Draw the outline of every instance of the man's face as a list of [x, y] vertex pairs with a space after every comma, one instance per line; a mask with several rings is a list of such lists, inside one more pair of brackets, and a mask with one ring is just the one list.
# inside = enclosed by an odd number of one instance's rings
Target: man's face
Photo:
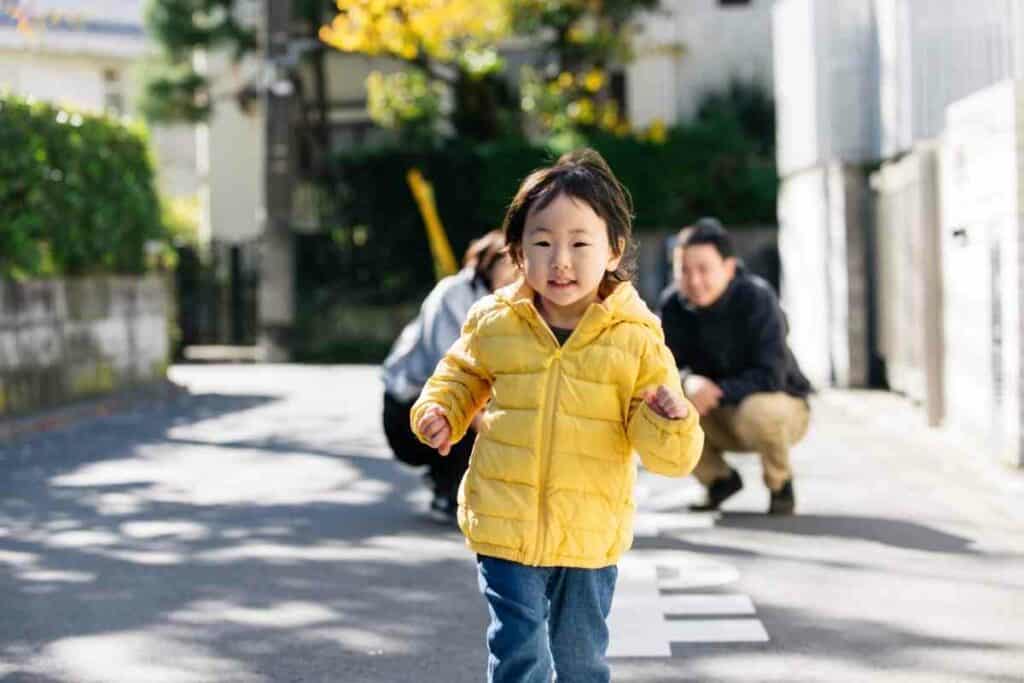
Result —
[[710, 244], [696, 244], [678, 251], [679, 274], [678, 285], [681, 293], [693, 304], [699, 307], [707, 307], [715, 303], [725, 291], [735, 274], [736, 261], [732, 257], [723, 259], [716, 247]]

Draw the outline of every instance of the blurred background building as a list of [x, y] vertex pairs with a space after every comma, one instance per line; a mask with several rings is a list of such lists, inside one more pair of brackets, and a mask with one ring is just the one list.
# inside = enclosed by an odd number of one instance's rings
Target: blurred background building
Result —
[[[0, 12], [0, 90], [61, 105], [119, 116], [138, 117], [139, 71], [145, 57], [155, 49], [145, 32], [143, 24], [143, 0], [98, 0], [94, 2], [77, 2], [73, 0], [34, 0], [25, 4], [26, 15], [34, 20], [20, 23], [11, 3], [11, 12]], [[200, 187], [194, 127], [187, 125], [153, 126], [150, 132], [158, 167], [160, 188], [169, 197], [194, 195]]]
[[[641, 294], [651, 302], [670, 277], [665, 251], [675, 231], [701, 214], [715, 213], [736, 231], [742, 256], [780, 288], [794, 351], [816, 385], [883, 387], [905, 394], [924, 405], [931, 423], [955, 426], [1005, 463], [1024, 464], [1023, 299], [1019, 80], [1024, 78], [1024, 3], [1013, 0], [638, 0], [624, 17], [582, 17], [578, 25], [520, 30], [493, 40], [493, 53], [437, 62], [426, 81], [395, 79], [416, 61], [324, 37], [338, 10], [330, 0], [226, 0], [214, 3], [255, 40], [244, 49], [227, 42], [194, 45], [186, 63], [209, 84], [201, 99], [210, 112], [191, 121], [150, 125], [163, 197], [195, 197], [199, 207], [195, 240], [177, 246], [177, 349], [218, 357], [377, 362], [435, 277], [419, 212], [404, 178], [416, 166], [434, 185], [437, 207], [456, 252], [495, 224], [524, 174], [566, 145], [590, 143], [608, 157], [636, 197]], [[144, 19], [144, 0], [0, 2], [0, 90], [110, 114], [137, 116], [146, 65], [165, 45]], [[632, 36], [632, 54], [587, 64], [553, 36], [610, 27]], [[474, 98], [499, 102], [496, 116], [467, 122], [462, 108]], [[474, 77], [437, 90], [431, 77], [458, 74], [476, 59]], [[38, 21], [25, 27], [25, 8]]]
[[925, 404], [931, 424], [949, 423], [978, 438], [980, 448], [1016, 465], [1024, 463], [1021, 435], [1021, 304], [1020, 121], [1016, 79], [1024, 78], [1024, 5], [1013, 0], [982, 0], [966, 3], [944, 0], [778, 0], [774, 5], [775, 85], [778, 119], [779, 216], [784, 304], [791, 317], [793, 349], [818, 385], [888, 386]]

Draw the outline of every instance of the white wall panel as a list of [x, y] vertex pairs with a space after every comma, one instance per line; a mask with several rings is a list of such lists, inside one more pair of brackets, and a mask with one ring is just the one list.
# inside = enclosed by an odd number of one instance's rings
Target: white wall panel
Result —
[[1020, 43], [1024, 38], [1021, 3], [1017, 0], [974, 0], [968, 3], [957, 0], [875, 0], [881, 57], [880, 84], [882, 95], [881, 121], [883, 156], [892, 156], [909, 150], [917, 140], [930, 139], [940, 134], [944, 124], [945, 110], [949, 104], [978, 90], [1008, 78], [1024, 77], [1020, 56]]
[[943, 214], [942, 243], [944, 302], [945, 372], [947, 416], [952, 424], [979, 437], [981, 445], [1011, 464], [1024, 464], [1024, 450], [1021, 443], [1021, 198], [1023, 190], [1021, 170], [1024, 97], [1018, 84], [1004, 81], [949, 106], [943, 146], [942, 179]]
[[774, 71], [777, 114], [777, 161], [780, 174], [784, 176], [833, 161], [856, 163], [878, 159], [880, 151], [878, 120], [878, 49], [872, 0], [780, 0], [775, 4], [773, 21]]

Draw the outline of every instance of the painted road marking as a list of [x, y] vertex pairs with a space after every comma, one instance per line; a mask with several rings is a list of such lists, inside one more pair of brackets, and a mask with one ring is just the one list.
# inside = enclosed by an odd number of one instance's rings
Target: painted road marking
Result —
[[661, 596], [661, 605], [666, 616], [710, 616], [733, 615], [751, 615], [756, 612], [752, 601], [749, 596], [738, 594], [675, 594]]
[[[649, 551], [637, 550], [626, 554], [619, 563], [619, 576], [609, 623], [611, 637], [608, 657], [671, 657], [671, 643], [721, 643], [766, 642], [770, 639], [761, 621], [755, 617], [756, 609], [750, 597], [742, 594], [708, 593], [706, 589], [727, 585], [739, 580], [739, 571], [733, 566], [696, 553], [681, 551]], [[700, 589], [705, 591], [666, 594], [662, 591], [693, 591]]]
[[719, 513], [684, 513], [650, 512], [638, 511], [634, 518], [634, 538], [653, 538], [665, 533], [680, 532], [712, 528]]

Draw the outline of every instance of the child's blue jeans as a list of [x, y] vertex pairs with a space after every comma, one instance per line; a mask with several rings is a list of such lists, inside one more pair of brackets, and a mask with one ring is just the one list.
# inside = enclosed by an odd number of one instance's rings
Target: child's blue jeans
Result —
[[479, 587], [487, 601], [491, 620], [487, 635], [488, 653], [488, 683], [551, 683], [553, 666], [558, 683], [607, 683], [610, 679], [610, 671], [605, 658], [609, 637], [606, 620], [610, 612], [617, 574], [617, 566], [592, 569], [557, 567], [534, 567], [486, 556], [478, 556]]

